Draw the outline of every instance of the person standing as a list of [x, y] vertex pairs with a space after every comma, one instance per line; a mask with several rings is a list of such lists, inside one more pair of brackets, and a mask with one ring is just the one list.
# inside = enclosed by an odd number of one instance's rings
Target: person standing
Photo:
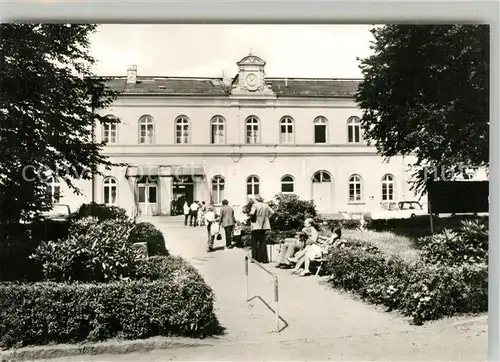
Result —
[[198, 201], [193, 201], [193, 202], [190, 207], [190, 226], [191, 226], [195, 227], [197, 223], [197, 214], [199, 206], [197, 202]]
[[190, 208], [187, 201], [185, 201], [183, 206], [183, 210], [185, 219], [185, 226], [187, 226], [188, 220], [190, 213]]
[[230, 249], [233, 247], [232, 242], [232, 238], [234, 227], [236, 222], [234, 209], [228, 205], [228, 200], [224, 199], [222, 202], [222, 207], [220, 211], [220, 226], [224, 229], [225, 233], [225, 237], [226, 249]]
[[256, 195], [255, 200], [249, 213], [251, 221], [251, 236], [252, 258], [260, 263], [268, 263], [269, 261], [267, 250], [266, 235], [267, 231], [271, 229], [270, 224], [270, 217], [274, 212], [268, 205], [263, 203], [263, 199], [260, 195]]
[[202, 200], [201, 206], [199, 210], [199, 212], [201, 215], [200, 222], [200, 226], [205, 226], [205, 220], [204, 216], [207, 211], [207, 207], [204, 200], [203, 202]]
[[205, 222], [207, 226], [207, 252], [212, 252], [216, 235], [217, 235], [216, 230], [213, 230], [212, 225], [213, 224], [217, 222], [217, 216], [215, 213], [214, 209], [212, 206], [208, 207], [206, 212], [204, 216]]

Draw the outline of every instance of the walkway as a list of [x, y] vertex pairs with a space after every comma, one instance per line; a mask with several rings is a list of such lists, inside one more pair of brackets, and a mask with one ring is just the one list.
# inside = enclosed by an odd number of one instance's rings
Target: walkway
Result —
[[[244, 259], [246, 251], [239, 249], [217, 251], [209, 254], [205, 252], [206, 228], [184, 227], [180, 217], [149, 219], [165, 234], [168, 248], [172, 254], [181, 255], [197, 267], [216, 295], [216, 313], [228, 333], [212, 346], [155, 351], [150, 353], [121, 356], [78, 357], [78, 360], [120, 361], [125, 360], [143, 361], [188, 360], [332, 360], [449, 360], [479, 361], [487, 359], [486, 317], [449, 319], [419, 327], [409, 325], [408, 320], [393, 313], [386, 313], [381, 309], [356, 300], [350, 295], [334, 290], [313, 277], [301, 278], [291, 275], [288, 270], [276, 269], [269, 263], [270, 270], [278, 275], [279, 281], [280, 314], [289, 325], [280, 334], [272, 333], [275, 324], [273, 312], [257, 299], [249, 303], [245, 302], [246, 288], [244, 269]], [[250, 296], [258, 294], [272, 306], [273, 298], [273, 279], [254, 264], [250, 264]]]
[[[327, 354], [321, 354], [322, 348], [318, 347], [317, 354], [309, 356], [308, 359], [325, 359], [332, 356], [333, 349], [342, 355], [341, 346], [346, 346], [350, 353], [357, 351], [355, 355], [345, 354], [346, 358], [407, 359], [434, 359], [448, 360], [463, 359], [470, 360], [485, 359], [487, 347], [486, 327], [485, 318], [473, 318], [466, 328], [473, 327], [467, 331], [454, 325], [465, 319], [445, 320], [419, 327], [409, 325], [408, 319], [356, 300], [350, 295], [334, 290], [314, 277], [301, 278], [291, 275], [289, 271], [274, 268], [272, 263], [268, 265], [269, 270], [277, 274], [279, 279], [280, 314], [289, 325], [280, 334], [272, 333], [275, 325], [273, 312], [257, 299], [246, 303], [246, 285], [244, 271], [244, 258], [247, 252], [241, 249], [221, 250], [210, 254], [205, 251], [206, 229], [202, 227], [184, 227], [181, 217], [170, 218], [153, 218], [152, 222], [165, 234], [168, 249], [174, 254], [181, 255], [197, 267], [216, 295], [216, 312], [221, 322], [227, 329], [227, 335], [222, 339], [229, 343], [245, 343], [255, 352], [253, 343], [288, 341], [293, 344], [328, 344]], [[250, 296], [259, 295], [273, 307], [273, 282], [271, 277], [255, 265], [249, 264], [250, 281], [249, 286]], [[297, 356], [288, 355], [291, 359], [301, 358]], [[219, 240], [218, 245], [223, 246], [224, 242]], [[288, 359], [281, 355], [279, 359]]]

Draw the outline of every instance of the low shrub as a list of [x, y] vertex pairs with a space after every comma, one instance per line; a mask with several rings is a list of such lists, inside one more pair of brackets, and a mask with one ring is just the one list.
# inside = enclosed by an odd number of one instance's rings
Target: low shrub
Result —
[[354, 230], [361, 229], [361, 221], [356, 219], [324, 219], [318, 216], [314, 218], [314, 220], [317, 225], [321, 225], [325, 224], [328, 229], [334, 228], [336, 229], [337, 228], [349, 230]]
[[330, 276], [329, 282], [335, 287], [344, 289], [358, 294], [365, 300], [372, 303], [385, 305], [390, 309], [396, 309], [406, 316], [411, 316], [414, 323], [420, 324], [426, 321], [464, 313], [475, 313], [487, 311], [488, 278], [487, 266], [483, 264], [452, 266], [427, 264], [421, 261], [411, 262], [405, 261], [397, 256], [387, 254], [366, 242], [349, 240], [341, 242], [331, 250], [328, 256], [325, 270]]
[[269, 202], [269, 206], [273, 209], [274, 213], [270, 219], [272, 229], [282, 231], [297, 230], [302, 227], [305, 219], [316, 217], [316, 209], [313, 201], [300, 200], [297, 195], [291, 194], [278, 194]]
[[94, 217], [101, 221], [108, 220], [115, 220], [128, 221], [130, 217], [128, 217], [125, 209], [116, 206], [112, 206], [103, 204], [99, 204], [94, 202], [95, 203], [84, 204], [80, 207], [78, 211], [72, 215], [71, 219], [76, 220], [89, 217]]
[[83, 341], [100, 341], [112, 338], [137, 339], [155, 336], [170, 336], [203, 337], [220, 334], [222, 330], [214, 313], [214, 293], [194, 268], [177, 258], [164, 257], [141, 260], [141, 270], [146, 273], [141, 280], [93, 284], [44, 282], [31, 284], [0, 283], [0, 347], [21, 347], [29, 345], [43, 345], [51, 343], [71, 343]]
[[130, 243], [147, 243], [148, 251], [149, 256], [157, 255], [168, 255], [168, 252], [166, 248], [164, 237], [162, 232], [156, 228], [153, 224], [147, 222], [143, 222], [135, 225], [132, 229], [130, 233], [129, 239], [128, 239]]
[[85, 218], [75, 223], [68, 239], [57, 241], [42, 242], [32, 256], [33, 260], [41, 263], [43, 272], [44, 278], [51, 281], [82, 281], [105, 282], [134, 276], [139, 255], [139, 251], [132, 246], [128, 241], [131, 228], [131, 224], [113, 220], [109, 220], [98, 223], [93, 222], [91, 218]]
[[485, 223], [478, 221], [462, 221], [462, 225], [461, 229], [454, 231], [445, 229], [442, 233], [419, 239], [419, 243], [423, 245], [422, 250], [422, 257], [424, 261], [435, 264], [456, 265], [482, 263], [488, 263], [488, 229]]

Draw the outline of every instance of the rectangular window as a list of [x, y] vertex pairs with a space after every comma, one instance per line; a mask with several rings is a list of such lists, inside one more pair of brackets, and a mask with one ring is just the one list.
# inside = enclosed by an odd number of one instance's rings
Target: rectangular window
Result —
[[293, 126], [291, 125], [281, 125], [280, 139], [280, 143], [293, 143]]
[[146, 190], [145, 186], [139, 186], [138, 189], [138, 202], [141, 203], [145, 203], [146, 201]]
[[187, 126], [185, 127], [181, 125], [178, 125], [176, 131], [176, 143], [181, 144], [187, 144], [188, 142], [189, 134]]
[[348, 129], [348, 142], [351, 143], [359, 143], [360, 141], [360, 127], [358, 126], [349, 126]]
[[157, 201], [157, 188], [155, 186], [151, 186], [148, 188], [149, 192], [149, 202], [152, 203], [156, 203]]
[[281, 188], [281, 192], [286, 193], [293, 193], [294, 191], [294, 184], [292, 183], [282, 183]]
[[247, 128], [247, 143], [251, 144], [255, 144], [258, 143], [258, 129], [254, 129], [250, 126], [248, 127]]
[[211, 143], [214, 144], [223, 144], [224, 142], [224, 126], [222, 125], [212, 125], [212, 136]]
[[314, 126], [315, 136], [315, 143], [326, 143], [326, 125], [316, 125]]
[[353, 202], [357, 201], [361, 201], [361, 185], [357, 184], [350, 184], [349, 187], [349, 201]]
[[213, 185], [212, 192], [212, 196], [214, 204], [221, 204], [225, 196], [224, 195], [224, 185], [222, 184], [220, 185]]
[[391, 184], [387, 185], [383, 185], [382, 190], [382, 200], [385, 201], [390, 201], [394, 199], [394, 192], [393, 185]]

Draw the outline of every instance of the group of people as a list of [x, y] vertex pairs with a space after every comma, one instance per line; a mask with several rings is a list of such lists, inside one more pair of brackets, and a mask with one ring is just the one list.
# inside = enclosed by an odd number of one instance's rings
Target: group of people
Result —
[[204, 216], [207, 211], [207, 207], [204, 201], [200, 202], [195, 200], [190, 206], [186, 200], [183, 206], [183, 211], [185, 219], [184, 223], [187, 227], [189, 220], [189, 226], [195, 227], [198, 226], [204, 226], [205, 222], [204, 221]]
[[[304, 220], [304, 228], [293, 238], [287, 239], [282, 243], [276, 268], [293, 268], [292, 273], [302, 276], [306, 276], [311, 274], [310, 266], [312, 261], [322, 257], [323, 253], [327, 252], [328, 248], [341, 238], [341, 229], [333, 227], [329, 228], [324, 224], [319, 232], [312, 218]], [[193, 226], [207, 226], [207, 252], [213, 252], [215, 239], [222, 240], [222, 232], [225, 237], [225, 250], [235, 247], [234, 232], [239, 223], [236, 219], [234, 209], [229, 204], [228, 200], [223, 200], [219, 215], [213, 206], [206, 206], [204, 202], [194, 201], [190, 206], [186, 201], [184, 205], [185, 225]], [[270, 219], [274, 212], [269, 205], [265, 204], [261, 195], [256, 195], [252, 200], [252, 206], [248, 214], [251, 227], [251, 258], [260, 263], [269, 263], [267, 248], [266, 234], [271, 228]]]
[[301, 232], [297, 234], [295, 238], [288, 239], [282, 244], [276, 267], [285, 269], [288, 268], [293, 268], [292, 273], [301, 276], [306, 276], [311, 275], [310, 265], [312, 261], [320, 259], [327, 250], [331, 246], [337, 241], [341, 239], [341, 229], [333, 227], [328, 230], [326, 222], [321, 232], [323, 236], [318, 231], [313, 219], [307, 218], [304, 223], [304, 227]]

